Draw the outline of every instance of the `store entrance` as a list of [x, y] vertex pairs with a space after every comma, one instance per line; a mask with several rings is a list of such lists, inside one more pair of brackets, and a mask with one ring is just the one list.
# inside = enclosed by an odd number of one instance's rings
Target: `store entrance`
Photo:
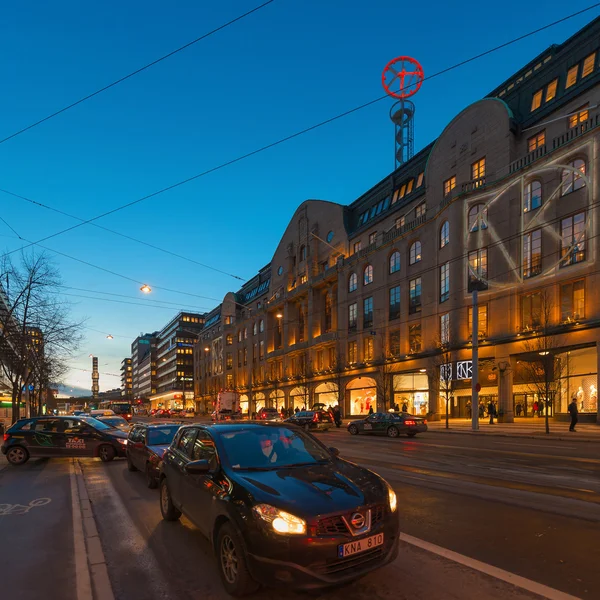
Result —
[[[517, 393], [513, 395], [513, 408], [515, 417], [519, 418], [528, 417], [544, 417], [546, 409], [544, 402], [538, 400], [539, 397], [537, 393]], [[553, 396], [551, 395], [548, 405], [548, 417], [554, 417], [554, 407]]]

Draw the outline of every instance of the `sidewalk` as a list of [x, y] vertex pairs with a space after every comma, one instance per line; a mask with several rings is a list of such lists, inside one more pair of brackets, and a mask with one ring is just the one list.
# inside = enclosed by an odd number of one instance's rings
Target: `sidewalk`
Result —
[[543, 418], [522, 420], [511, 423], [502, 424], [495, 422], [493, 426], [489, 424], [489, 417], [479, 420], [479, 432], [472, 431], [472, 424], [470, 419], [449, 419], [449, 429], [445, 429], [445, 420], [437, 421], [428, 421], [429, 431], [442, 433], [485, 436], [490, 435], [508, 437], [562, 440], [586, 442], [600, 442], [600, 425], [592, 424], [578, 424], [575, 432], [569, 432], [569, 422], [555, 422], [551, 420], [549, 425], [550, 431], [549, 435], [545, 433], [545, 422]]

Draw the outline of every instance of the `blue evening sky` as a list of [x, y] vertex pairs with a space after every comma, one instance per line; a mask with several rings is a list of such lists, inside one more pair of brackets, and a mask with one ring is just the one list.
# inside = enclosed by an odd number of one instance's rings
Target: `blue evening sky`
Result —
[[[593, 3], [549, 0], [526, 11], [519, 0], [411, 3], [386, 0], [276, 0], [273, 4], [116, 87], [0, 146], [0, 187], [86, 219], [90, 218], [382, 95], [381, 70], [389, 60], [404, 53], [421, 60], [426, 76]], [[295, 208], [308, 197], [348, 204], [393, 169], [393, 132], [386, 100], [309, 134], [98, 221], [101, 225], [148, 241], [247, 279], [268, 262]], [[261, 3], [257, 0], [219, 2], [138, 0], [93, 2], [32, 0], [4, 4], [0, 29], [0, 139], [124, 75]], [[102, 373], [116, 373], [136, 334], [162, 328], [180, 306], [203, 310], [213, 308], [228, 290], [237, 290], [241, 282], [87, 225], [46, 242], [48, 247], [147, 283], [210, 298], [214, 300], [157, 290], [148, 298], [138, 291], [140, 285], [56, 255], [65, 285], [94, 292], [64, 291], [99, 298], [102, 291], [131, 297], [103, 297], [144, 304], [140, 306], [72, 297], [74, 317], [88, 317], [85, 341], [72, 364], [89, 369], [89, 353], [99, 356]], [[424, 84], [416, 97], [415, 152], [431, 141], [461, 109], [485, 95], [550, 44], [560, 43], [599, 14], [598, 8]], [[0, 212], [22, 237], [36, 241], [77, 221], [0, 193]], [[0, 248], [13, 250], [23, 244], [0, 222]], [[74, 370], [66, 377], [69, 385], [90, 388], [90, 373]], [[119, 386], [119, 378], [102, 374], [101, 390]], [[169, 309], [151, 307], [150, 299], [174, 303]]]

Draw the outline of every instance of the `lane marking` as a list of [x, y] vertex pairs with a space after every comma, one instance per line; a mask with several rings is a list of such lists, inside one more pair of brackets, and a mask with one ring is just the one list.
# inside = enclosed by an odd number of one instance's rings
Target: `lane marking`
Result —
[[87, 553], [84, 536], [79, 494], [73, 458], [69, 463], [69, 471], [71, 494], [73, 525], [74, 549], [76, 584], [76, 594], [77, 600], [93, 600], [91, 581], [87, 558]]
[[404, 533], [400, 533], [400, 538], [402, 541], [467, 567], [508, 583], [520, 588], [528, 591], [550, 600], [580, 600], [579, 598], [526, 578], [450, 550]]
[[0, 504], [0, 516], [15, 515], [19, 515], [24, 514], [28, 512], [33, 508], [40, 506], [43, 506], [51, 502], [51, 498], [38, 498], [38, 499], [30, 501], [28, 505], [14, 504]]

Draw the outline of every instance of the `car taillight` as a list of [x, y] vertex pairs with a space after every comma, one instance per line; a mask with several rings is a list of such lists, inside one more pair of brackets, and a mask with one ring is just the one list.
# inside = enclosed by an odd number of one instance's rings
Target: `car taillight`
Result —
[[424, 424], [427, 424], [427, 420], [425, 418], [423, 421]]
[[405, 424], [409, 426], [413, 426], [416, 425], [416, 421], [412, 420], [407, 420], [406, 419]]
[[10, 434], [6, 433], [4, 433], [3, 438], [4, 442], [8, 441], [9, 437], [10, 439]]
[[317, 422], [319, 421], [319, 417], [318, 413], [314, 413], [313, 420], [313, 422]]
[[129, 419], [133, 416], [131, 414], [127, 414], [126, 417], [127, 418]]

